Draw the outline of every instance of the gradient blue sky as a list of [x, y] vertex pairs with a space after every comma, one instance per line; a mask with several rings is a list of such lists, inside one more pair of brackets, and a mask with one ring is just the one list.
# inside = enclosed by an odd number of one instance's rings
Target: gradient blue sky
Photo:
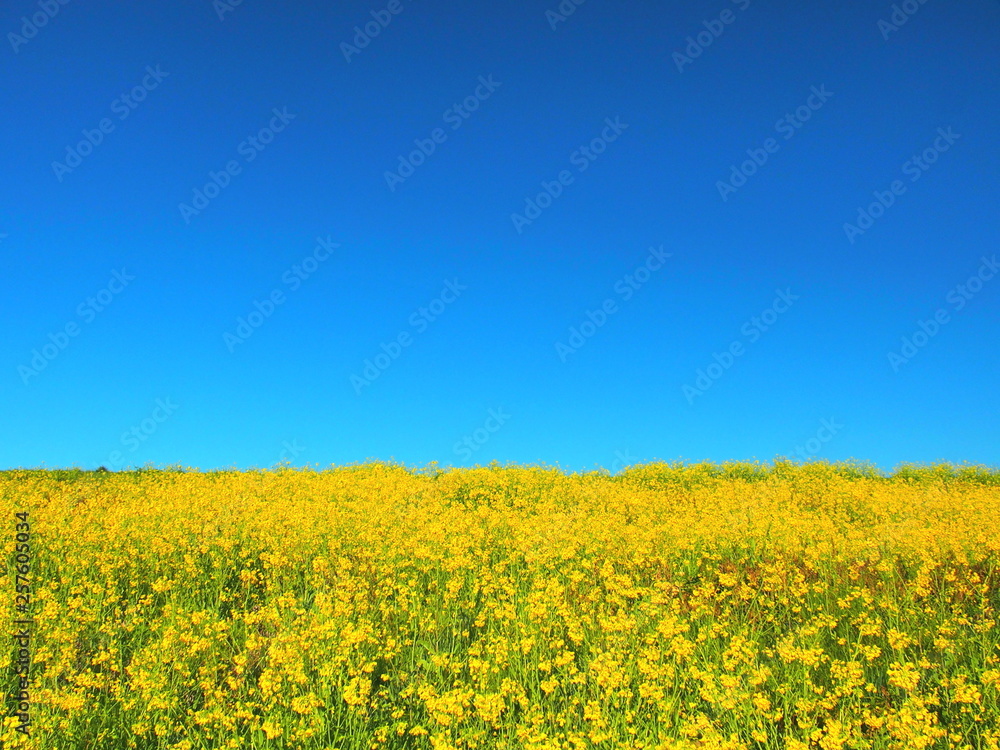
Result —
[[[940, 460], [998, 463], [1000, 275], [960, 291], [1000, 249], [997, 177], [1000, 173], [1000, 2], [928, 0], [896, 30], [878, 24], [893, 15], [892, 3], [702, 1], [668, 5], [587, 0], [552, 28], [557, 1], [481, 3], [398, 0], [389, 24], [348, 62], [342, 48], [388, 2], [299, 3], [247, 0], [222, 12], [209, 0], [131, 4], [71, 0], [36, 29], [37, 0], [13, 0], [3, 10], [0, 218], [1, 467], [179, 464], [198, 468], [344, 464], [374, 458], [459, 465], [515, 461], [583, 469], [657, 459], [773, 459], [776, 455], [867, 460], [882, 466]], [[516, 228], [512, 216], [565, 170], [572, 179], [532, 223]], [[385, 175], [439, 127], [439, 144], [410, 177], [390, 189]], [[411, 343], [359, 394], [351, 379], [403, 332]], [[226, 335], [277, 289], [284, 301], [242, 343], [227, 345]], [[196, 216], [178, 208], [231, 161], [240, 170]], [[892, 206], [850, 242], [844, 225], [899, 180]], [[556, 347], [608, 300], [614, 312], [570, 355]], [[698, 395], [684, 389], [735, 343], [743, 352]], [[105, 119], [103, 140], [70, 171], [53, 166]], [[937, 313], [943, 322], [903, 364], [888, 357]], [[272, 122], [275, 107], [295, 116], [260, 151], [245, 142]], [[735, 192], [719, 189], [749, 154], [768, 158]], [[606, 117], [628, 126], [591, 161], [576, 151], [608, 131]], [[680, 70], [676, 58], [707, 25], [723, 32]], [[773, 306], [779, 290], [799, 297], [763, 330], [752, 319]], [[308, 274], [297, 274], [319, 238], [340, 245]], [[660, 247], [671, 256], [640, 285], [627, 280]], [[463, 120], [449, 108], [476, 93], [488, 96]], [[810, 102], [817, 107], [794, 129], [778, 122]], [[449, 281], [467, 288], [448, 304], [433, 304]], [[120, 97], [146, 82], [145, 99], [131, 108]], [[931, 148], [926, 171], [909, 160]], [[99, 313], [87, 300], [112, 299]]]

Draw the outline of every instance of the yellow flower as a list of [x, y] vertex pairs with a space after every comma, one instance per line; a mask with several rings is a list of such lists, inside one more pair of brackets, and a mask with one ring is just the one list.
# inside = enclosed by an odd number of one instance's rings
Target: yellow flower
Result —
[[896, 663], [890, 664], [887, 671], [889, 683], [895, 687], [909, 691], [915, 690], [920, 679], [920, 674], [912, 663], [907, 662], [905, 663]]
[[268, 739], [274, 739], [281, 736], [283, 732], [283, 728], [269, 719], [262, 724], [261, 728]]
[[[624, 750], [744, 750], [755, 742], [802, 750], [962, 747], [974, 735], [985, 750], [1000, 750], [1000, 734], [989, 724], [1000, 689], [1000, 657], [984, 648], [1000, 622], [995, 571], [1000, 569], [1000, 496], [993, 476], [966, 469], [920, 468], [885, 477], [820, 462], [798, 466], [778, 461], [774, 466], [646, 464], [614, 476], [515, 466], [417, 470], [379, 463], [321, 471], [143, 472], [72, 478], [43, 471], [0, 471], [0, 512], [30, 512], [34, 570], [59, 573], [34, 577], [32, 657], [44, 679], [32, 688], [37, 746], [58, 746], [61, 738], [91, 736], [102, 748], [156, 743], [184, 750], [202, 745], [237, 750], [248, 728], [261, 727], [265, 742], [310, 750], [342, 750], [323, 741], [331, 726], [348, 727], [352, 743], [372, 749], [410, 740], [438, 750], [481, 750], [501, 743], [527, 750], [582, 750], [595, 745]], [[16, 747], [16, 716], [0, 724], [0, 743]], [[102, 722], [110, 701], [120, 722]], [[12, 533], [5, 543], [9, 559], [18, 555]]]

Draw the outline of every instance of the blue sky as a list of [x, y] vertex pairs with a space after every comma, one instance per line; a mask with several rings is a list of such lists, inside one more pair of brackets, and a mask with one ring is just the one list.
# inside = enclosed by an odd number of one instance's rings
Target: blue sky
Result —
[[285, 4], [269, 0], [122, 3], [13, 0], [3, 11], [0, 219], [0, 334], [0, 467], [170, 465], [202, 468], [342, 464], [376, 458], [413, 464], [546, 463], [576, 470], [653, 460], [855, 458], [890, 468], [904, 461], [997, 463], [1000, 294], [998, 188], [1000, 169], [1000, 2], [810, 3], [710, 0], [682, 4], [585, 2], [469, 3], [420, 1]]

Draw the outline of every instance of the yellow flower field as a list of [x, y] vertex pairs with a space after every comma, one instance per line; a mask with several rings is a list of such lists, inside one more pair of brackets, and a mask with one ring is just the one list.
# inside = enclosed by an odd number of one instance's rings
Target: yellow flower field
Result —
[[30, 520], [30, 734], [19, 732], [17, 677], [6, 678], [2, 747], [53, 750], [259, 748], [342, 750], [361, 748], [462, 748], [726, 750], [876, 748], [1000, 749], [1000, 473], [945, 466], [904, 469], [887, 478], [861, 466], [778, 463], [774, 465], [644, 465], [615, 476], [523, 467], [413, 470], [381, 463], [327, 470], [75, 472], [23, 470], [0, 473], [9, 622], [27, 616], [14, 607], [18, 512]]

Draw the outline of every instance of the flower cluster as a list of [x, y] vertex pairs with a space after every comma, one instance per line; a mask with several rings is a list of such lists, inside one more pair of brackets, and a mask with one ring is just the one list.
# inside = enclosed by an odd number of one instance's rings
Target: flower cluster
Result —
[[[34, 528], [32, 733], [26, 738], [10, 717], [0, 724], [0, 746], [57, 750], [88, 748], [366, 750], [381, 748], [577, 750], [594, 747], [637, 750], [1000, 749], [1000, 477], [987, 471], [949, 467], [905, 469], [889, 477], [843, 465], [644, 465], [615, 476], [515, 466], [443, 470], [376, 463], [328, 470], [90, 473], [0, 472], [0, 503], [6, 515], [30, 510]], [[10, 533], [4, 552], [12, 562], [15, 542]]]

